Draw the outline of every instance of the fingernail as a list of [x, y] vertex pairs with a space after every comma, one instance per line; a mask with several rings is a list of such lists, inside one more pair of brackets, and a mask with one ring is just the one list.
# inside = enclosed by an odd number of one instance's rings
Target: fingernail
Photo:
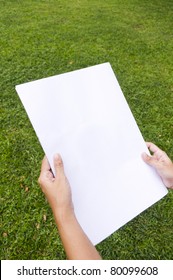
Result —
[[58, 160], [60, 157], [60, 155], [58, 153], [54, 155], [54, 159]]
[[142, 158], [144, 159], [148, 159], [148, 155], [144, 152], [142, 154]]
[[58, 153], [54, 155], [54, 160], [59, 164], [63, 163], [62, 162], [62, 160], [60, 154], [58, 154]]

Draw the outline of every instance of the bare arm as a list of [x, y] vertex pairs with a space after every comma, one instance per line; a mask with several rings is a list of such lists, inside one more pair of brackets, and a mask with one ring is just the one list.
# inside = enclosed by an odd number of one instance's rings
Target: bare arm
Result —
[[73, 260], [96, 260], [101, 259], [100, 255], [99, 254], [80, 226], [74, 214], [72, 214], [65, 219], [59, 219], [58, 214], [54, 214], [58, 228], [65, 251], [68, 259]]
[[75, 215], [72, 201], [71, 190], [70, 186], [66, 177], [64, 173], [64, 169], [62, 160], [60, 156], [56, 154], [54, 161], [56, 176], [54, 177], [50, 169], [50, 166], [46, 157], [43, 158], [40, 176], [38, 181], [40, 185], [42, 190], [47, 198], [52, 209], [62, 242], [68, 259], [73, 260], [91, 260], [102, 259], [96, 249], [88, 238], [79, 224], [77, 220]]

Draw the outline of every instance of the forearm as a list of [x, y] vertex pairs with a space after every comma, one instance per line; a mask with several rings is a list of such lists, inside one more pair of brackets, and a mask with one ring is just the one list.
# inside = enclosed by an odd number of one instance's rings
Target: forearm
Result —
[[99, 254], [96, 249], [88, 238], [79, 224], [75, 216], [74, 212], [69, 212], [67, 216], [66, 214], [60, 216], [58, 212], [54, 211], [54, 215], [55, 219], [61, 239], [68, 259], [71, 260], [99, 260], [102, 258]]

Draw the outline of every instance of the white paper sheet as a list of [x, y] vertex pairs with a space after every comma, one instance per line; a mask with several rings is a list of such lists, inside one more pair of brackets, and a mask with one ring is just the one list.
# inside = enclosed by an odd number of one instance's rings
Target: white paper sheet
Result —
[[109, 63], [104, 63], [99, 65], [31, 82], [16, 86], [16, 89], [45, 152], [53, 169], [53, 155], [58, 152], [63, 158], [66, 174], [68, 178], [72, 189], [73, 201], [77, 218], [83, 229], [93, 243], [97, 244], [125, 224], [130, 220], [163, 197], [167, 192], [161, 180], [154, 170], [143, 162], [141, 158], [141, 153], [148, 150], [132, 114], [122, 92], [112, 69]]

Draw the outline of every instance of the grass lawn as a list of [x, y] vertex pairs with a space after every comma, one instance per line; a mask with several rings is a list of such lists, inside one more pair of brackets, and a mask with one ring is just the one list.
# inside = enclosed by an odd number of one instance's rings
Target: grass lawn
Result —
[[[109, 61], [113, 68], [142, 133], [145, 139], [153, 142], [162, 148], [173, 158], [173, 0], [126, 0], [122, 1], [114, 0], [52, 0], [48, 1], [44, 0], [37, 1], [33, 0], [13, 1], [0, 0], [0, 98], [1, 102], [0, 113], [0, 154], [1, 160], [0, 173], [0, 186], [1, 196], [0, 200], [1, 216], [0, 253], [1, 259], [65, 259], [65, 254], [49, 207], [37, 183], [43, 152], [14, 88], [17, 84]], [[163, 199], [137, 217], [97, 246], [104, 259], [173, 259], [173, 192], [169, 191], [168, 195]]]

